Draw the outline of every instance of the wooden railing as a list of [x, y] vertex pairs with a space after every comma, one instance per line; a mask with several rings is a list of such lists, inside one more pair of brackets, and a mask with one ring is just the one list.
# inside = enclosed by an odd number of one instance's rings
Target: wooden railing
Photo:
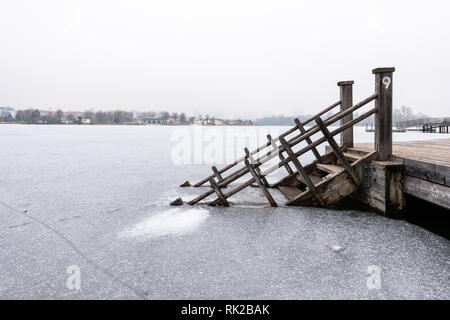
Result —
[[[266, 144], [262, 145], [254, 150], [250, 151], [250, 155], [253, 155], [263, 150], [268, 147], [271, 147], [273, 143], [278, 141], [281, 137], [285, 137], [294, 132], [301, 127], [303, 127], [314, 120], [317, 117], [322, 115], [331, 110], [340, 104], [340, 101], [337, 101], [314, 116], [282, 133], [281, 135], [273, 139], [269, 140]], [[207, 177], [194, 184], [193, 186], [197, 187], [201, 186], [207, 182], [212, 178], [216, 177], [220, 177], [223, 179], [221, 175], [238, 164], [244, 162], [248, 155], [245, 155], [240, 158], [232, 163], [219, 170], [213, 166], [212, 169], [214, 173]], [[300, 137], [302, 133], [301, 133], [294, 138]]]
[[[332, 116], [324, 121], [318, 115], [313, 119], [316, 121], [322, 121], [324, 126], [329, 125], [344, 117], [346, 115], [360, 108], [375, 99], [378, 95], [374, 94], [351, 108], [340, 112]], [[289, 147], [291, 148], [310, 137], [321, 130], [320, 126], [316, 124], [300, 135], [286, 142]], [[376, 112], [374, 107], [357, 118], [337, 128], [330, 133], [332, 137], [351, 127], [355, 124], [363, 120]], [[217, 184], [219, 188], [227, 185], [250, 172], [248, 164], [246, 166], [227, 177]], [[257, 159], [253, 166], [258, 167], [265, 163], [286, 150], [282, 143], [276, 150], [270, 150], [267, 155]], [[327, 140], [325, 136], [313, 142], [295, 153], [295, 157], [298, 157], [314, 148]], [[256, 181], [255, 177], [253, 177], [239, 186], [223, 195], [225, 199], [231, 196], [257, 181]], [[292, 157], [288, 157], [260, 174], [261, 176], [265, 176], [282, 167], [292, 161]], [[211, 189], [198, 197], [187, 203], [193, 205], [194, 204], [213, 194], [215, 190]], [[221, 200], [219, 199], [209, 203], [212, 205], [218, 204]], [[281, 136], [280, 136], [283, 140], [285, 139]]]

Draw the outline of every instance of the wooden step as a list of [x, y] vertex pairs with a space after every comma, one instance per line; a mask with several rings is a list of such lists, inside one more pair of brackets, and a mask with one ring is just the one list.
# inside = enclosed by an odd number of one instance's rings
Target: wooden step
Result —
[[351, 161], [356, 161], [364, 157], [363, 155], [358, 154], [354, 153], [350, 153], [344, 152], [343, 155], [347, 158], [353, 160]]
[[296, 187], [286, 186], [278, 186], [279, 190], [290, 200], [292, 200], [294, 199], [303, 192], [302, 190]]
[[365, 150], [354, 148], [348, 148], [344, 151], [347, 153], [349, 153], [361, 156], [362, 157], [366, 156], [369, 152]]
[[339, 173], [343, 171], [345, 169], [342, 167], [337, 165], [329, 164], [321, 164], [320, 163], [316, 164], [316, 166], [319, 170], [333, 174]]

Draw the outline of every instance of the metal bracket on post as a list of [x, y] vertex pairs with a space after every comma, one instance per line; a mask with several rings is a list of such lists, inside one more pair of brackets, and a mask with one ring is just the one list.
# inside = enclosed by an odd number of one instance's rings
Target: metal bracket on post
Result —
[[[298, 118], [297, 118], [293, 120], [300, 131], [302, 135], [305, 134], [306, 130], [304, 128], [302, 124]], [[321, 157], [319, 152], [317, 151], [316, 147], [313, 147], [311, 150], [318, 161]], [[305, 140], [308, 144], [308, 145], [312, 144], [312, 141], [310, 137], [306, 137]]]
[[[279, 158], [281, 161], [285, 160], [285, 158], [282, 153], [282, 152], [279, 151], [279, 149], [273, 140], [270, 134], [268, 134], [267, 137], [268, 140], [271, 145], [274, 152], [278, 153]], [[283, 165], [289, 175], [293, 175], [294, 173], [292, 169], [290, 167], [288, 163], [286, 163]]]
[[[229, 204], [225, 196], [222, 192], [219, 187], [216, 183], [212, 177], [209, 181], [211, 185], [211, 186], [218, 197], [218, 198], [220, 201], [219, 203], [223, 206], [229, 207]], [[209, 203], [210, 207], [211, 206], [215, 205], [213, 200], [213, 202]]]
[[362, 164], [362, 175], [363, 173], [362, 182], [362, 187], [367, 188], [368, 188], [372, 187], [373, 183], [374, 175], [373, 176], [374, 168], [374, 167], [372, 163], [366, 162]]

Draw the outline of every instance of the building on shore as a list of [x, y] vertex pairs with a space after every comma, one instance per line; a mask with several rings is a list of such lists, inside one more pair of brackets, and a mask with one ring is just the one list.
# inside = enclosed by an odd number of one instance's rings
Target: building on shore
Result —
[[15, 119], [16, 111], [14, 108], [10, 107], [0, 107], [0, 122], [9, 121]]
[[146, 117], [142, 119], [142, 123], [145, 124], [156, 125], [160, 125], [164, 123], [164, 119], [162, 117], [156, 116], [152, 116], [154, 117]]

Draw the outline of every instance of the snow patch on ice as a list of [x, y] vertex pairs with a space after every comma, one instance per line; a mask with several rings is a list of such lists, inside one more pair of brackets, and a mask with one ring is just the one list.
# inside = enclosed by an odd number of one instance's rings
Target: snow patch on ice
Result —
[[181, 235], [193, 232], [208, 218], [209, 214], [208, 210], [201, 208], [190, 209], [186, 210], [182, 208], [175, 208], [155, 214], [125, 231], [122, 235], [126, 236], [135, 237], [139, 236], [154, 237], [169, 235]]

